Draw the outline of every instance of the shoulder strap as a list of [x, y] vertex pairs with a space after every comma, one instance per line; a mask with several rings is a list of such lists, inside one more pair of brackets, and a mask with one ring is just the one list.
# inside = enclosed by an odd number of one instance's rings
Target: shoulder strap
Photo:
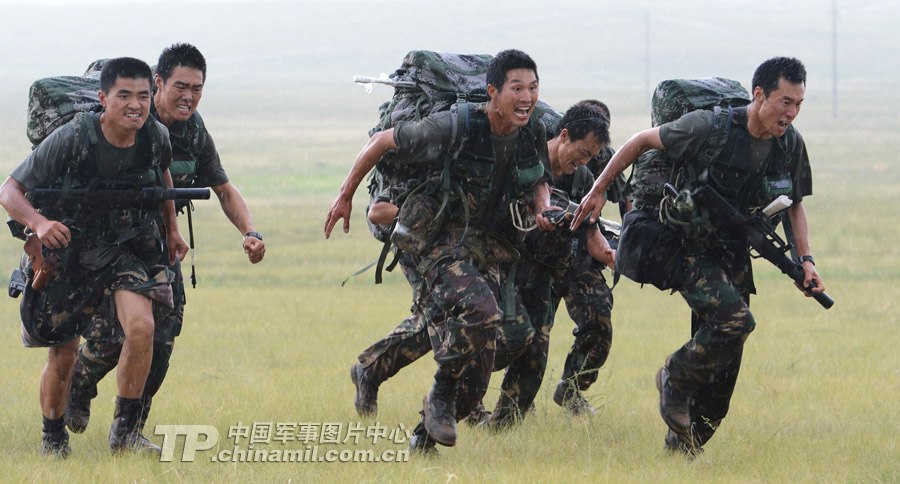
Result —
[[452, 123], [451, 146], [444, 158], [444, 164], [441, 176], [441, 186], [442, 198], [441, 205], [437, 213], [436, 218], [441, 216], [448, 203], [451, 193], [451, 180], [450, 167], [453, 161], [458, 155], [463, 145], [470, 125], [469, 118], [469, 104], [464, 93], [459, 93], [457, 100], [456, 122]]

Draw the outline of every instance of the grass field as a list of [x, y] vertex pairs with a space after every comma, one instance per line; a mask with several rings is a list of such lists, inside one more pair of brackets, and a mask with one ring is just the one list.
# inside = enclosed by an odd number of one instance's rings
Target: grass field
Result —
[[[900, 225], [895, 214], [900, 204], [900, 123], [896, 115], [900, 92], [892, 79], [879, 83], [863, 73], [841, 90], [841, 117], [832, 119], [825, 64], [813, 62], [809, 70], [818, 74], [796, 124], [806, 140], [813, 166], [814, 195], [805, 201], [817, 266], [837, 304], [828, 312], [800, 294], [781, 274], [763, 262], [755, 265], [758, 293], [751, 303], [758, 326], [746, 345], [741, 375], [727, 420], [695, 462], [667, 454], [662, 447], [665, 426], [658, 415], [658, 397], [653, 378], [665, 357], [689, 338], [689, 311], [680, 297], [624, 281], [615, 289], [614, 337], [611, 356], [587, 396], [600, 413], [592, 418], [571, 418], [552, 402], [552, 389], [561, 372], [574, 324], [562, 313], [556, 323], [545, 385], [536, 401], [536, 412], [511, 432], [492, 434], [461, 425], [458, 444], [431, 460], [412, 456], [406, 463], [254, 463], [212, 462], [222, 450], [249, 449], [248, 440], [228, 437], [229, 429], [266, 424], [341, 424], [344, 438], [349, 427], [411, 429], [436, 366], [427, 356], [381, 386], [378, 418], [360, 421], [353, 408], [354, 388], [347, 373], [357, 354], [408, 315], [409, 287], [399, 274], [388, 274], [383, 285], [374, 286], [370, 272], [340, 287], [341, 280], [377, 257], [380, 247], [370, 236], [363, 221], [364, 193], [356, 198], [350, 234], [336, 233], [327, 242], [321, 232], [325, 213], [389, 90], [382, 88], [367, 96], [342, 73], [378, 75], [372, 69], [390, 70], [413, 41], [392, 39], [403, 51], [384, 55], [389, 62], [312, 64], [301, 80], [341, 69], [340, 82], [291, 83], [266, 77], [278, 86], [261, 92], [251, 77], [210, 84], [200, 107], [232, 180], [246, 197], [269, 250], [261, 265], [251, 266], [240, 249], [240, 236], [213, 202], [200, 203], [195, 214], [197, 289], [189, 289], [184, 329], [176, 344], [169, 375], [154, 404], [146, 434], [159, 444], [163, 437], [152, 435], [155, 425], [206, 425], [219, 430], [218, 446], [197, 453], [195, 462], [161, 462], [134, 456], [111, 457], [106, 443], [115, 397], [115, 378], [103, 380], [87, 432], [72, 436], [73, 457], [60, 463], [39, 457], [40, 425], [37, 383], [47, 352], [21, 348], [16, 299], [0, 300], [0, 482], [766, 482], [900, 482], [900, 302]], [[564, 77], [572, 67], [557, 59], [543, 72], [542, 97], [560, 109], [585, 96], [606, 100], [613, 111], [613, 144], [617, 147], [649, 122], [643, 86], [588, 77]], [[0, 172], [8, 173], [27, 152], [21, 114], [0, 116]], [[318, 450], [396, 452], [407, 445], [368, 437], [358, 443], [320, 444]], [[0, 113], [22, 113], [25, 84], [0, 84]], [[22, 247], [10, 237], [0, 245], [0, 258], [11, 271]], [[306, 443], [254, 443], [255, 450], [306, 450]], [[746, 83], [759, 51], [752, 51], [733, 75]], [[348, 53], [356, 45], [349, 34], [332, 48]], [[485, 402], [495, 403], [500, 375], [496, 374]], [[275, 68], [298, 74], [302, 66], [276, 64]], [[323, 4], [313, 4], [313, 16], [329, 9]], [[349, 1], [336, 8], [344, 14], [352, 10]], [[470, 39], [459, 51], [477, 51]], [[677, 76], [662, 68], [658, 78]], [[515, 42], [503, 37], [499, 49]], [[176, 448], [179, 457], [185, 440], [181, 437]], [[625, 17], [606, 20], [609, 28]], [[289, 27], [275, 22], [278, 33]]]

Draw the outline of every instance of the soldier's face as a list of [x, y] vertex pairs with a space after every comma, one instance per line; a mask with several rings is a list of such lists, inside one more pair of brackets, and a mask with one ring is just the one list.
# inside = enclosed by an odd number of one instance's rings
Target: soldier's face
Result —
[[125, 78], [119, 77], [110, 89], [108, 94], [101, 91], [99, 97], [101, 104], [105, 108], [104, 118], [118, 128], [136, 131], [141, 128], [149, 115], [150, 99], [150, 80], [145, 78]]
[[[492, 86], [488, 86], [488, 91], [491, 96], [497, 114], [506, 129], [501, 131], [509, 131], [527, 124], [538, 99], [538, 80], [534, 71], [529, 69], [513, 69], [506, 72], [506, 80], [502, 88], [499, 92]], [[505, 134], [501, 132], [497, 134]]]
[[163, 124], [169, 124], [173, 121], [186, 121], [196, 110], [201, 98], [204, 81], [202, 70], [184, 66], [179, 66], [174, 69], [172, 74], [164, 83], [158, 74], [156, 78], [157, 94], [154, 102]]
[[558, 158], [559, 168], [563, 174], [571, 174], [579, 167], [585, 165], [590, 159], [599, 154], [604, 145], [597, 138], [595, 133], [591, 132], [582, 139], [574, 141], [570, 137], [567, 129], [563, 129], [559, 136], [561, 137], [558, 153]]
[[777, 137], [783, 136], [786, 130], [799, 113], [800, 108], [804, 98], [805, 88], [802, 83], [792, 83], [783, 78], [780, 78], [776, 89], [770, 92], [768, 98], [764, 94], [761, 87], [755, 87], [753, 100], [760, 103], [759, 118], [764, 129], [771, 135]]

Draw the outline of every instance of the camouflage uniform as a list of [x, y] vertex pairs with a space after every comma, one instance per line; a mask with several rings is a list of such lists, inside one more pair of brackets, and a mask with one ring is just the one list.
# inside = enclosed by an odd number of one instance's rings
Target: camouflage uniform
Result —
[[[176, 121], [169, 129], [169, 138], [172, 145], [173, 159], [170, 170], [176, 188], [197, 188], [221, 185], [229, 181], [220, 162], [213, 140], [206, 130], [200, 114], [196, 112], [185, 122]], [[124, 333], [118, 324], [96, 324], [91, 331], [85, 334], [85, 339], [80, 348], [79, 356], [74, 369], [69, 401], [76, 402], [87, 402], [97, 396], [97, 383], [117, 365], [124, 340]], [[160, 388], [167, 373], [175, 339], [180, 333], [183, 321], [186, 296], [180, 260], [173, 265], [168, 265], [169, 254], [166, 250], [160, 260], [173, 275], [172, 288], [174, 308], [167, 317], [156, 323], [154, 334], [153, 355], [150, 370], [142, 398], [144, 407], [143, 418], [147, 417], [153, 397]], [[151, 104], [151, 119], [159, 119], [155, 106]], [[179, 205], [179, 209], [183, 208], [190, 210], [191, 206]]]
[[[431, 349], [423, 318], [416, 308], [415, 301], [419, 300], [423, 279], [416, 269], [420, 258], [394, 247], [394, 252], [398, 265], [411, 287], [413, 304], [410, 309], [411, 314], [385, 336], [363, 351], [357, 358], [366, 371], [367, 377], [373, 384], [379, 385], [425, 354]], [[398, 199], [408, 191], [409, 180], [395, 181], [391, 184], [387, 183], [380, 172], [376, 172], [370, 187], [372, 198], [371, 203], [387, 202], [399, 205]], [[391, 225], [379, 225], [368, 222], [373, 236], [381, 242], [388, 243], [390, 238]]]
[[[457, 116], [457, 108], [430, 116], [420, 122], [403, 124], [393, 132], [399, 152], [409, 159], [445, 160], [444, 174], [455, 188], [447, 195], [453, 198], [446, 206], [448, 212], [431, 249], [422, 259], [417, 268], [425, 288], [416, 304], [425, 322], [438, 367], [433, 392], [462, 392], [453, 408], [458, 418], [466, 417], [486, 392], [496, 347], [497, 330], [502, 321], [511, 328], [507, 351], [522, 351], [529, 343], [533, 333], [524, 311], [517, 305], [512, 282], [501, 276], [500, 263], [510, 262], [518, 256], [503, 232], [510, 230], [508, 206], [515, 200], [529, 202], [528, 196], [537, 184], [547, 179], [549, 171], [540, 158], [546, 151], [546, 140], [542, 124], [534, 121], [506, 136], [492, 135], [484, 106], [463, 104], [459, 106], [468, 112]], [[456, 119], [465, 119], [465, 142], [461, 143], [458, 156], [451, 161], [445, 157], [447, 148], [453, 146]], [[421, 425], [416, 430], [422, 435], [425, 428]]]
[[[576, 234], [559, 227], [556, 231], [546, 233], [530, 232], [526, 238], [526, 254], [528, 259], [517, 276], [517, 286], [535, 330], [535, 337], [525, 353], [511, 361], [506, 369], [499, 399], [495, 409], [491, 424], [505, 424], [523, 415], [532, 405], [542, 382], [547, 363], [550, 333], [560, 301], [564, 299], [570, 315], [576, 324], [574, 344], [567, 358], [562, 380], [571, 380], [579, 390], [586, 390], [597, 378], [598, 369], [604, 364], [609, 353], [612, 336], [611, 316], [612, 294], [602, 274], [603, 264], [593, 260], [584, 247], [584, 231]], [[573, 201], [579, 200], [593, 183], [593, 178], [588, 168], [580, 168], [575, 174], [566, 176], [554, 181], [555, 187], [570, 193]], [[500, 370], [504, 366], [498, 361], [493, 369]]]
[[[143, 294], [153, 301], [154, 316], [158, 322], [173, 306], [169, 272], [158, 265], [160, 238], [157, 222], [158, 208], [140, 209], [124, 206], [70, 210], [51, 206], [40, 211], [51, 220], [69, 219], [72, 239], [67, 248], [55, 251], [60, 257], [60, 266], [44, 289], [36, 291], [30, 286], [35, 274], [23, 256], [23, 272], [28, 280], [21, 305], [23, 343], [29, 347], [58, 346], [107, 324], [115, 314], [113, 291], [127, 290]], [[109, 144], [102, 135], [97, 114], [80, 114], [46, 138], [10, 175], [28, 190], [48, 186], [85, 186], [92, 180], [155, 180], [169, 165], [171, 154], [165, 128], [151, 120], [138, 132], [134, 148], [117, 148]]]
[[[714, 226], [707, 225], [698, 235], [686, 238], [683, 247], [683, 280], [675, 286], [692, 310], [695, 326], [692, 338], [666, 359], [667, 385], [689, 402], [692, 425], [690, 437], [682, 436], [683, 444], [698, 449], [711, 437], [726, 414], [739, 370], [744, 342], [757, 325], [749, 309], [749, 295], [755, 293], [749, 253], [744, 241], [732, 241], [726, 233], [717, 233]], [[782, 138], [760, 140], [750, 137], [746, 127], [746, 108], [735, 108], [730, 126], [724, 121], [726, 112], [695, 111], [661, 127], [660, 136], [669, 159], [687, 159], [679, 179], [691, 184], [699, 179], [706, 180], [744, 214], [768, 203], [765, 185], [760, 180], [777, 178], [790, 181], [790, 194], [795, 203], [813, 192], [808, 158], [802, 138], [791, 126]], [[724, 147], [709, 160], [699, 154], [707, 152], [710, 143], [717, 139], [724, 140]], [[656, 202], [648, 202], [636, 192], [635, 205], [646, 210]]]

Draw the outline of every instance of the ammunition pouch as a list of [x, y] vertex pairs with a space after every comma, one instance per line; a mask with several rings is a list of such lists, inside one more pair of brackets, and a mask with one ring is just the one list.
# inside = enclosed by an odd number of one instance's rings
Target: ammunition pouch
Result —
[[439, 215], [440, 203], [432, 195], [420, 192], [409, 195], [401, 207], [396, 225], [390, 237], [391, 242], [405, 252], [419, 256], [424, 256], [431, 250], [435, 237], [443, 223], [444, 213]]

